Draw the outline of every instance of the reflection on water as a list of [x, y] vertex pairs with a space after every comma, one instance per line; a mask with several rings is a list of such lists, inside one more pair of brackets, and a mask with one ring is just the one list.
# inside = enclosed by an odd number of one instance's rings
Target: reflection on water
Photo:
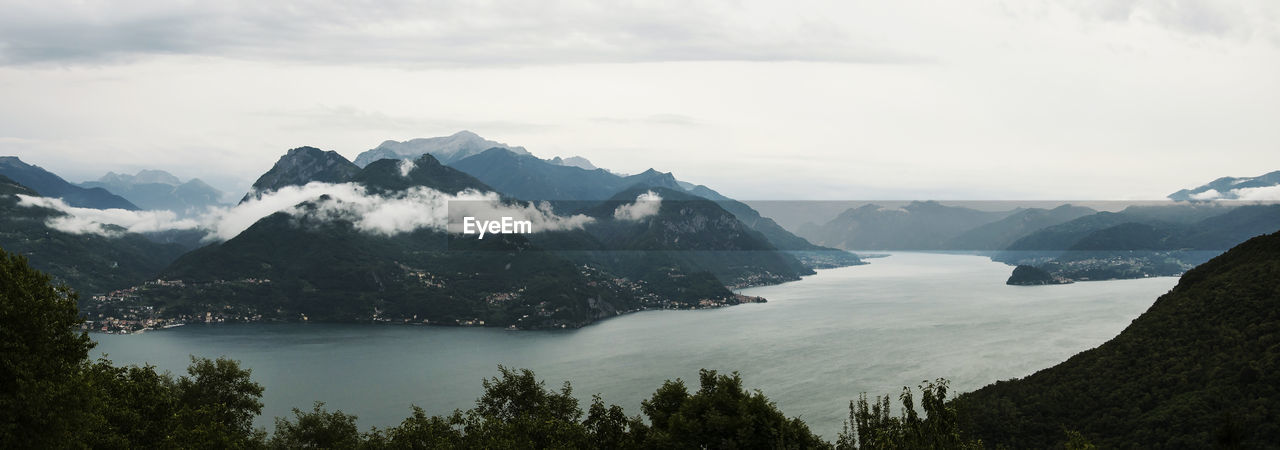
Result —
[[236, 358], [253, 370], [254, 379], [266, 386], [264, 413], [257, 424], [268, 427], [272, 417], [288, 415], [291, 407], [307, 409], [315, 399], [359, 417], [362, 427], [398, 424], [415, 404], [436, 415], [471, 406], [481, 392], [481, 378], [495, 376], [497, 364], [532, 369], [552, 387], [570, 379], [585, 409], [592, 393], [602, 393], [606, 402], [623, 405], [630, 415], [640, 414], [639, 403], [666, 379], [683, 378], [696, 384], [698, 368], [740, 372], [749, 388], [760, 388], [789, 415], [803, 417], [815, 431], [832, 440], [847, 412], [847, 403], [861, 392], [895, 395], [904, 386], [939, 377], [951, 379], [954, 392], [969, 391], [999, 379], [1024, 376], [1112, 338], [1177, 282], [1175, 277], [1028, 287], [1003, 285], [1012, 268], [977, 256], [912, 253], [898, 253], [863, 266], [826, 270], [798, 282], [744, 290], [745, 294], [767, 297], [769, 303], [699, 311], [647, 311], [609, 320], [579, 330], [519, 332], [491, 329], [375, 325], [277, 324], [190, 326], [129, 336], [95, 335], [99, 352], [122, 364], [148, 363], [181, 374], [190, 355]]

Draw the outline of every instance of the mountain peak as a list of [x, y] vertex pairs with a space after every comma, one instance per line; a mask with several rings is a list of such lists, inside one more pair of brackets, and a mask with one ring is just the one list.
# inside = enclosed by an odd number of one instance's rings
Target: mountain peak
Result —
[[358, 167], [336, 152], [332, 151], [324, 151], [314, 147], [305, 146], [291, 149], [276, 162], [274, 166], [254, 183], [250, 192], [240, 202], [259, 197], [264, 193], [275, 191], [286, 186], [300, 186], [314, 181], [333, 183], [346, 182], [359, 171]]
[[1275, 200], [1277, 195], [1273, 190], [1263, 188], [1272, 188], [1280, 185], [1280, 171], [1274, 171], [1254, 177], [1222, 177], [1195, 188], [1189, 189], [1182, 189], [1166, 197], [1176, 201], [1202, 201], [1242, 199], [1247, 200]]
[[574, 156], [563, 158], [557, 156], [552, 159], [547, 161], [553, 164], [562, 166], [577, 167], [586, 170], [595, 170], [599, 168], [591, 163], [588, 159], [578, 156]]
[[135, 175], [111, 172], [110, 171], [96, 182], [107, 185], [125, 185], [146, 184], [151, 183], [175, 186], [182, 184], [182, 181], [177, 177], [163, 170], [145, 169], [140, 171]]
[[424, 154], [430, 154], [445, 165], [478, 154], [495, 147], [507, 149], [517, 154], [528, 155], [528, 151], [523, 148], [485, 139], [471, 131], [463, 130], [448, 136], [427, 138], [419, 138], [403, 141], [387, 140], [374, 149], [361, 153], [354, 161], [357, 166], [364, 167], [375, 161], [382, 159], [416, 159]]

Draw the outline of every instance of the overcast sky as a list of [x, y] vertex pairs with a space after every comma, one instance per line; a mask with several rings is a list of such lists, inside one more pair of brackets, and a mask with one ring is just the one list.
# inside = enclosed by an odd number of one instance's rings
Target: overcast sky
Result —
[[108, 172], [165, 169], [183, 178], [200, 177], [238, 195], [288, 149], [307, 144], [353, 157], [385, 140], [447, 135], [463, 129], [526, 149], [541, 157], [580, 155], [615, 171], [634, 173], [653, 167], [742, 199], [1150, 199], [1223, 176], [1251, 176], [1280, 169], [1280, 1], [1041, 1], [625, 2], [332, 2], [0, 1], [0, 155], [15, 155], [79, 182]]

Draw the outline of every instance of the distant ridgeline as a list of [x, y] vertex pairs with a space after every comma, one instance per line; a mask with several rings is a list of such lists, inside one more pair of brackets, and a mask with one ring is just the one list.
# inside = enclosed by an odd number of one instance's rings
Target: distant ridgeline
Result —
[[[676, 181], [671, 174], [652, 171], [625, 177], [592, 166], [582, 157], [546, 161], [508, 147], [477, 150], [474, 135], [459, 134], [447, 140], [383, 144], [378, 151], [409, 157], [352, 163], [340, 155], [307, 146], [291, 150], [254, 183], [242, 204], [291, 188], [297, 190], [314, 182], [357, 185], [367, 194], [396, 200], [428, 188], [448, 195], [466, 190], [499, 193], [501, 204], [526, 209], [531, 201], [547, 201], [557, 215], [581, 217], [585, 224], [524, 234], [495, 235], [466, 240], [435, 227], [419, 227], [407, 232], [369, 232], [358, 215], [332, 214], [342, 198], [312, 197], [263, 218], [236, 235], [184, 253], [182, 246], [154, 242], [179, 240], [194, 247], [191, 235], [138, 235], [119, 228], [109, 235], [61, 233], [49, 225], [65, 213], [18, 204], [13, 193], [38, 194], [9, 179], [0, 206], [7, 209], [0, 247], [28, 256], [33, 264], [82, 291], [81, 308], [97, 330], [124, 331], [196, 321], [325, 320], [499, 326], [525, 329], [581, 326], [606, 317], [643, 309], [716, 307], [763, 300], [736, 295], [730, 289], [795, 280], [817, 268], [861, 264], [854, 254], [809, 244], [747, 206], [704, 187]], [[170, 187], [178, 180], [145, 171], [135, 176], [108, 176], [98, 183], [123, 186]], [[620, 217], [618, 211], [644, 195], [662, 199], [652, 214], [636, 218]], [[476, 174], [441, 164], [429, 150], [446, 151], [455, 164]]]
[[817, 244], [853, 250], [985, 251], [996, 261], [1036, 268], [1061, 281], [1118, 279], [1177, 275], [1251, 237], [1280, 230], [1280, 204], [1223, 203], [1171, 203], [1164, 205], [1130, 206], [1119, 212], [1101, 212], [1085, 207], [1062, 205], [1052, 209], [1018, 208], [1005, 211], [986, 211], [931, 202], [913, 202], [901, 208], [887, 208], [876, 205], [867, 205], [848, 210], [821, 226], [810, 224], [800, 227], [799, 234]]
[[1254, 238], [1185, 273], [1175, 288], [1164, 295], [1113, 340], [1025, 378], [999, 382], [959, 397], [955, 402], [967, 437], [980, 438], [988, 447], [1029, 448], [1061, 448], [1070, 430], [1102, 448], [1269, 448], [1280, 442], [1280, 232]]

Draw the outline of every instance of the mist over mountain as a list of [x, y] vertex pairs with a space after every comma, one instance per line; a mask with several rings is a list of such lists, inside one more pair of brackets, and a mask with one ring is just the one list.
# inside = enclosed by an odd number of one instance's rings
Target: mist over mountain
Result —
[[1276, 171], [1255, 177], [1223, 177], [1195, 188], [1180, 190], [1167, 196], [1172, 200], [1179, 201], [1243, 200], [1280, 200], [1280, 171]]
[[[358, 222], [371, 216], [334, 214], [343, 201], [324, 197], [301, 203], [290, 211], [267, 216], [234, 237], [187, 254], [164, 271], [164, 277], [184, 279], [203, 287], [160, 289], [150, 296], [174, 314], [187, 314], [216, 306], [255, 315], [274, 310], [273, 317], [309, 317], [328, 320], [387, 320], [442, 323], [475, 322], [525, 328], [576, 326], [638, 308], [739, 302], [724, 284], [744, 285], [793, 280], [812, 272], [793, 258], [776, 251], [765, 239], [709, 200], [659, 188], [652, 195], [659, 200], [652, 214], [620, 216], [618, 211], [649, 192], [637, 188], [594, 210], [595, 221], [583, 227], [521, 235], [499, 235], [480, 240], [429, 227], [387, 234], [364, 231]], [[424, 188], [447, 192], [463, 189], [489, 189], [485, 184], [424, 154], [418, 161], [380, 160], [359, 171], [349, 181], [376, 195], [403, 196]], [[658, 195], [674, 198], [678, 203], [663, 202]], [[236, 304], [213, 304], [232, 297]]]
[[631, 181], [602, 169], [589, 170], [577, 167], [553, 164], [528, 154], [520, 154], [504, 148], [492, 148], [448, 165], [473, 176], [503, 193], [524, 200], [564, 200], [575, 201], [608, 199], [618, 192], [643, 180], [637, 179]]
[[599, 168], [585, 158], [578, 156], [563, 158], [557, 156], [547, 161], [550, 163], [556, 165], [575, 167], [587, 170], [594, 170]]
[[879, 205], [871, 204], [849, 209], [827, 223], [819, 226], [811, 225], [798, 230], [800, 236], [820, 245], [845, 249], [884, 250], [933, 250], [946, 249], [951, 241], [962, 234], [981, 225], [995, 222], [1011, 215], [1015, 211], [983, 211], [964, 207], [946, 206], [934, 201], [916, 201], [899, 208], [887, 208]]
[[509, 146], [505, 144], [485, 139], [469, 131], [464, 130], [446, 137], [420, 138], [401, 142], [392, 140], [385, 141], [377, 147], [359, 154], [353, 163], [361, 168], [381, 159], [416, 159], [425, 154], [430, 154], [443, 163], [448, 164], [475, 155], [492, 148], [503, 148], [522, 155], [527, 155], [528, 151], [518, 146]]
[[79, 207], [99, 209], [109, 209], [113, 208], [138, 211], [139, 207], [124, 198], [114, 194], [100, 187], [87, 188], [74, 185], [66, 181], [60, 177], [37, 166], [27, 164], [16, 157], [6, 156], [0, 158], [0, 174], [46, 197], [61, 198], [69, 205]]
[[347, 181], [361, 169], [336, 152], [332, 151], [325, 151], [312, 147], [300, 147], [290, 150], [276, 162], [270, 170], [258, 178], [252, 186], [249, 193], [242, 199], [241, 203], [287, 186], [302, 186], [312, 182], [338, 183]]
[[991, 254], [993, 260], [1016, 265], [1033, 265], [1063, 279], [1080, 280], [1097, 280], [1177, 275], [1252, 237], [1280, 230], [1280, 205], [1270, 204], [1236, 206], [1179, 204], [1163, 206], [1134, 206], [1119, 212], [1100, 212], [1039, 230], [1016, 241], [1005, 250]]
[[951, 239], [944, 245], [944, 249], [965, 250], [999, 250], [1008, 248], [1015, 241], [1041, 229], [1098, 212], [1090, 208], [1074, 206], [1067, 204], [1052, 209], [1034, 208], [1021, 209], [1002, 219], [970, 229]]
[[1184, 248], [1200, 250], [1225, 250], [1251, 237], [1271, 232], [1280, 227], [1280, 205], [1254, 205], [1238, 206], [1181, 204], [1164, 206], [1131, 206], [1119, 212], [1099, 212], [1038, 230], [1010, 244], [1006, 249], [1016, 251], [1055, 250], [1170, 250]]
[[48, 273], [82, 293], [82, 303], [92, 293], [123, 288], [140, 283], [154, 275], [186, 251], [180, 245], [155, 243], [138, 234], [115, 228], [116, 235], [112, 237], [95, 234], [68, 233], [48, 225], [49, 221], [67, 217], [64, 213], [53, 209], [23, 203], [19, 195], [40, 198], [37, 192], [5, 176], [0, 174], [0, 247], [11, 253], [20, 254], [28, 258], [32, 266]]
[[159, 170], [142, 170], [137, 175], [120, 174], [109, 172], [98, 180], [80, 183], [81, 188], [103, 188], [128, 200], [142, 209], [151, 210], [170, 210], [181, 214], [199, 212], [209, 207], [220, 205], [224, 193], [197, 178], [184, 182], [167, 172]]
[[[612, 198], [624, 190], [640, 188], [662, 188], [681, 193], [687, 192], [693, 195], [714, 201], [749, 227], [759, 232], [777, 249], [793, 251], [824, 251], [828, 260], [821, 266], [859, 264], [856, 256], [825, 247], [814, 245], [784, 229], [771, 219], [764, 217], [747, 205], [722, 195], [707, 187], [678, 181], [671, 173], [649, 169], [639, 174], [623, 176], [601, 169], [588, 170], [583, 168], [560, 165], [528, 155], [523, 155], [501, 148], [493, 148], [471, 157], [455, 162], [451, 166], [470, 174], [501, 192], [512, 197], [532, 201], [548, 200], [554, 206], [571, 210], [581, 207], [584, 201], [598, 201]], [[800, 255], [810, 263], [817, 263], [812, 255]]]

